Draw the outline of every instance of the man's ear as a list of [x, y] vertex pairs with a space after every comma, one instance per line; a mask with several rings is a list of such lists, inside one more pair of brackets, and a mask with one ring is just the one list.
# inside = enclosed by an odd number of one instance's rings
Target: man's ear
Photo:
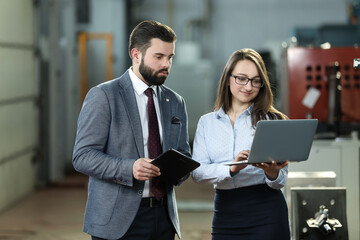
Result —
[[141, 59], [141, 53], [137, 48], [133, 48], [131, 51], [131, 55], [134, 62], [136, 63], [140, 63]]

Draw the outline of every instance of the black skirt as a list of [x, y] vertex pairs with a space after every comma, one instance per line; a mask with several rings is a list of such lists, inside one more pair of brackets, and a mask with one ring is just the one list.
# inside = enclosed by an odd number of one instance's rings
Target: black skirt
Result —
[[288, 210], [286, 202], [282, 192], [271, 188], [264, 184], [228, 190], [216, 190], [214, 212], [212, 227], [212, 239], [215, 240], [276, 240], [290, 240], [290, 233], [288, 215]]

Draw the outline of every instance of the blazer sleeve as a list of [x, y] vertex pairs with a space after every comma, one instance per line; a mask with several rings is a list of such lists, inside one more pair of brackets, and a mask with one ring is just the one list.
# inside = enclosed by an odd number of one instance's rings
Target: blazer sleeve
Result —
[[117, 157], [106, 154], [106, 148], [110, 129], [111, 115], [109, 100], [105, 92], [100, 87], [93, 87], [88, 93], [84, 101], [83, 106], [78, 119], [78, 124], [77, 131], [73, 153], [73, 165], [76, 170], [84, 174], [100, 179], [110, 181], [129, 186], [133, 185], [132, 169], [135, 159], [120, 159]]

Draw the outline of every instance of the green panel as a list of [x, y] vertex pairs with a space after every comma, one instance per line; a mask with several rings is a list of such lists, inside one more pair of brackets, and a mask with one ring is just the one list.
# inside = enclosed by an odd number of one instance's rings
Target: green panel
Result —
[[35, 70], [34, 55], [32, 51], [26, 50], [7, 48], [0, 48], [0, 78], [1, 76], [0, 85], [0, 102], [5, 100], [24, 97], [33, 96], [37, 93], [37, 86], [35, 78]]
[[33, 45], [34, 39], [34, 21], [33, 0], [0, 0], [0, 43], [24, 44], [29, 45]]

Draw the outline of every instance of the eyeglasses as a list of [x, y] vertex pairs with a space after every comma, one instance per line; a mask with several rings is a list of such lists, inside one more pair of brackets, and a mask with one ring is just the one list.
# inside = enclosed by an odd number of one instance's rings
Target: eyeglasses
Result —
[[251, 86], [256, 88], [260, 88], [263, 87], [264, 84], [260, 77], [255, 77], [251, 79], [244, 75], [230, 75], [235, 78], [235, 83], [241, 85], [247, 85], [250, 80], [251, 82]]

